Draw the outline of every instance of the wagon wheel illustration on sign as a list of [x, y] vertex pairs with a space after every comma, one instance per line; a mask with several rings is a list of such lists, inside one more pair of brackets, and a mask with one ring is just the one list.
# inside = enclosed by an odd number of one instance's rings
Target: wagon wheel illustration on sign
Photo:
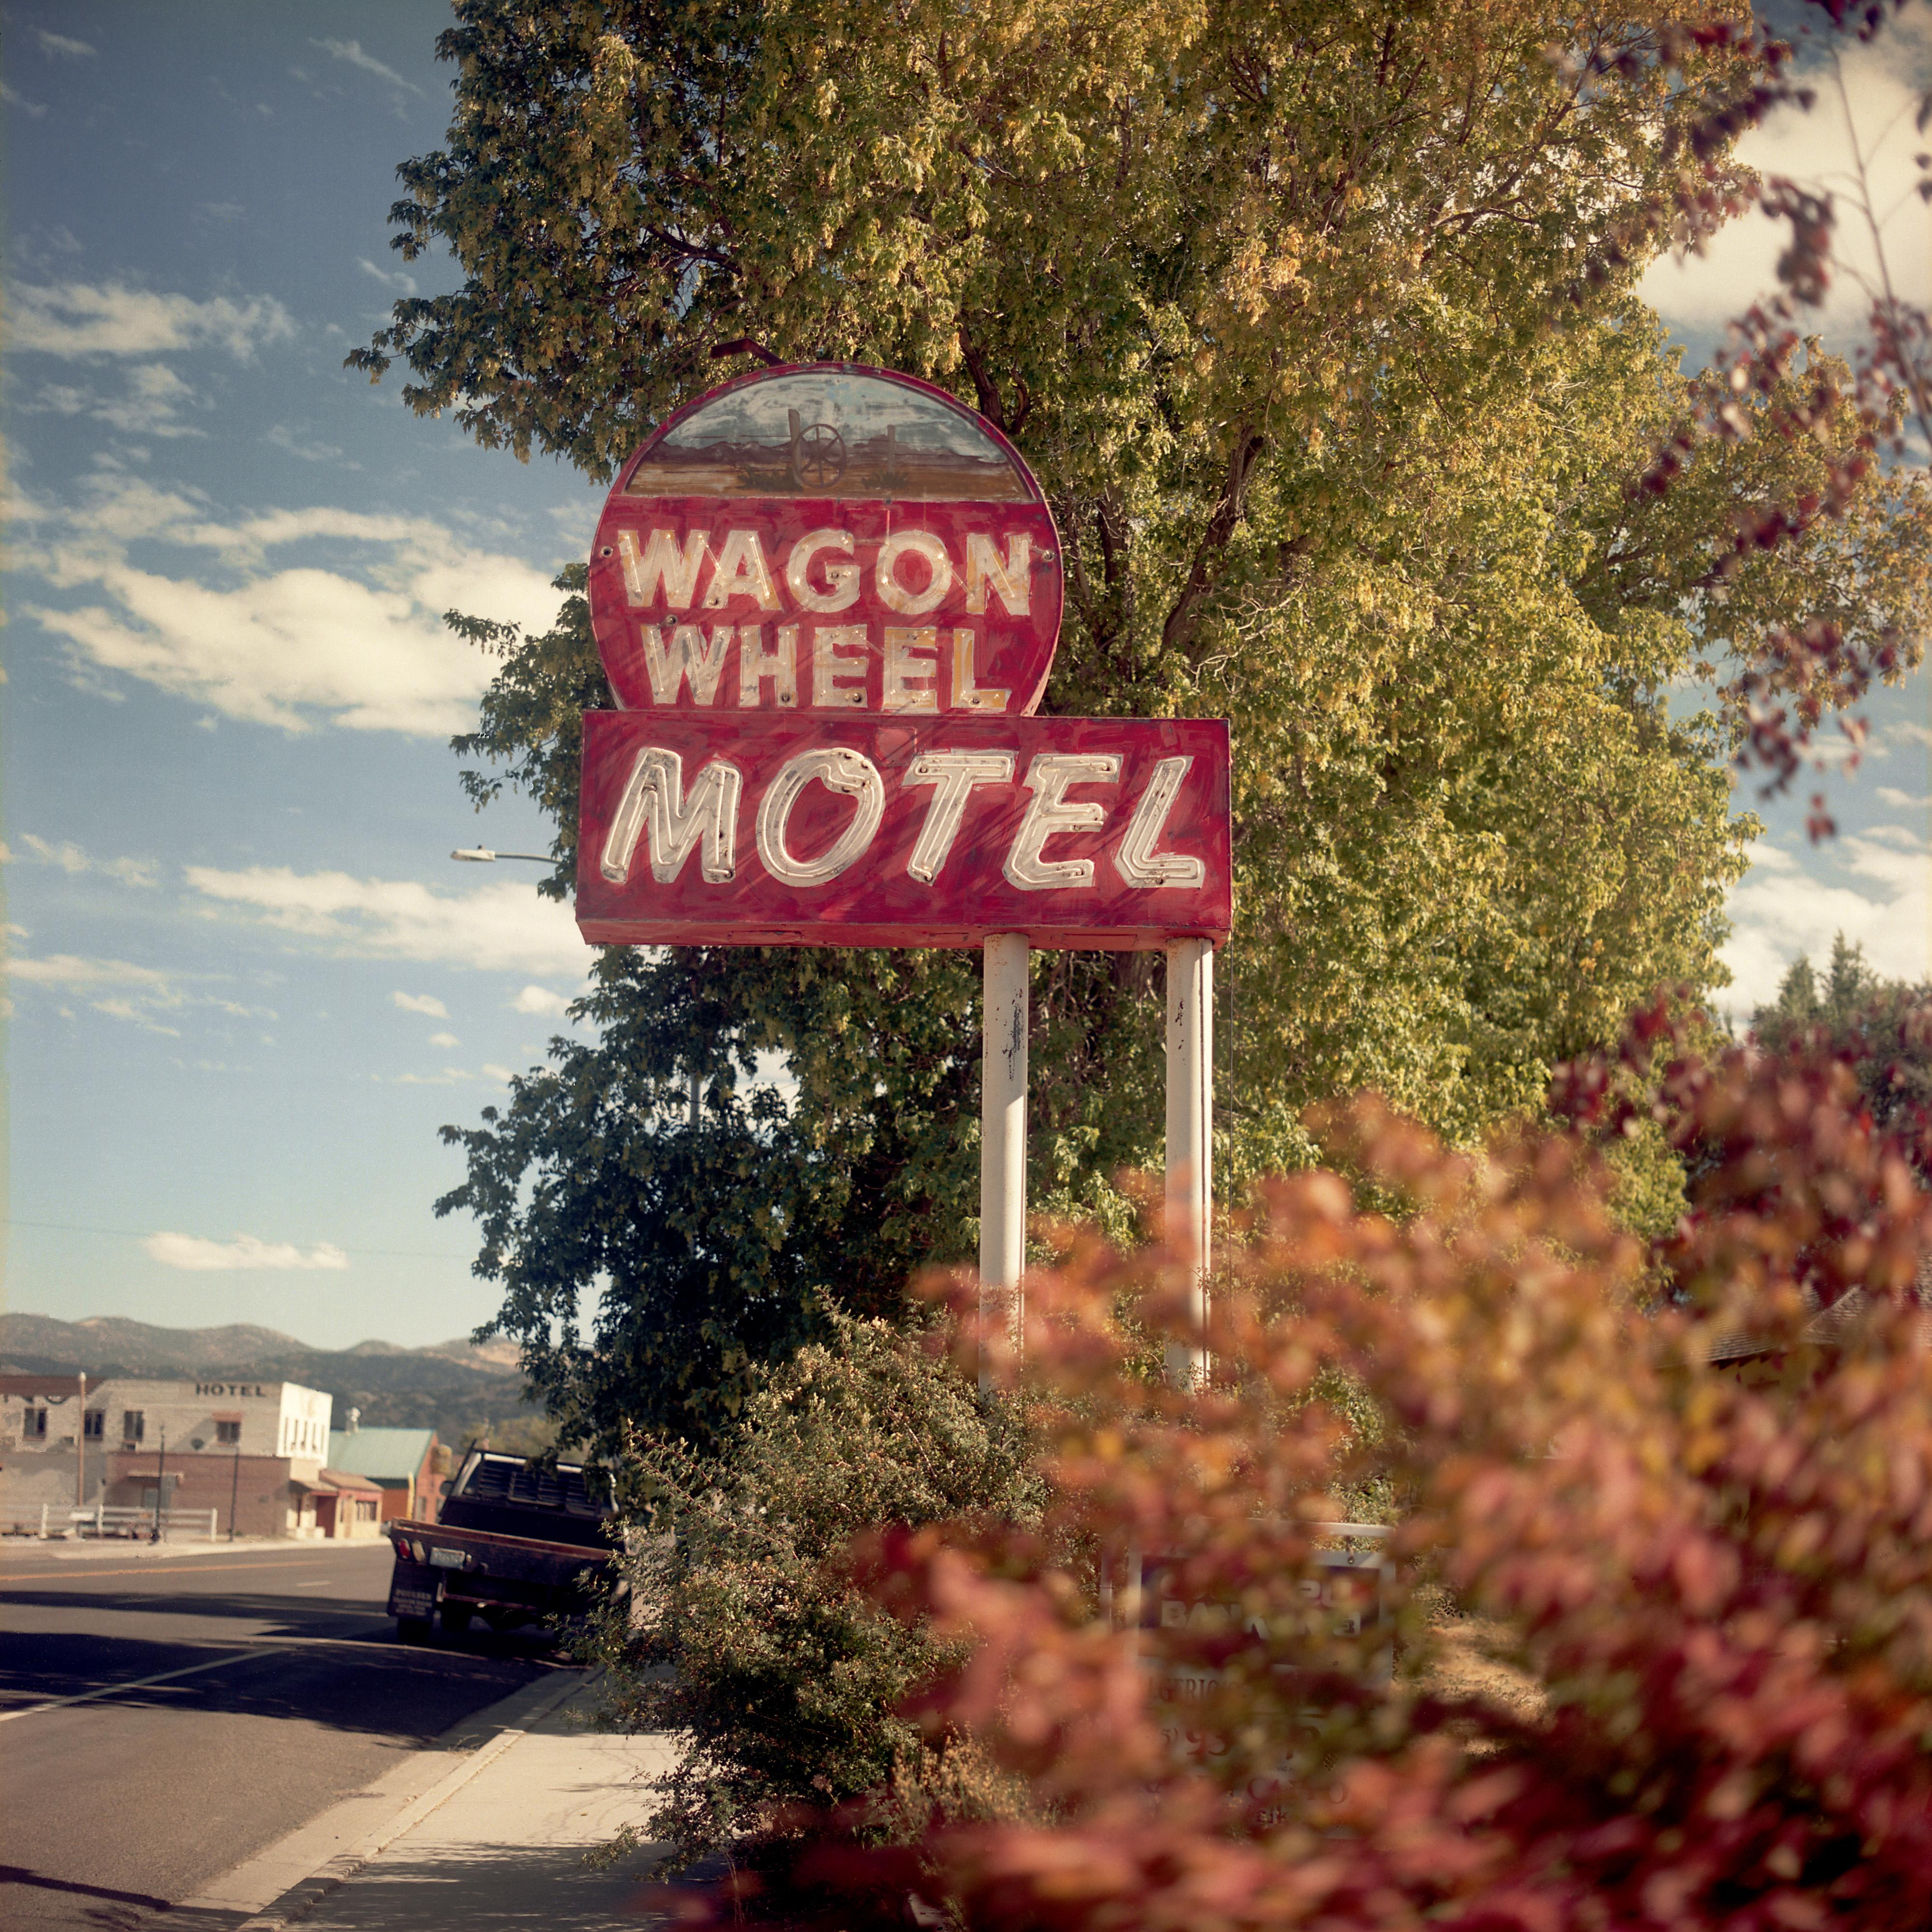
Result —
[[800, 488], [824, 488], [837, 482], [846, 468], [847, 454], [842, 436], [831, 424], [820, 422], [804, 426], [797, 410], [788, 410], [790, 436], [789, 460], [794, 482]]

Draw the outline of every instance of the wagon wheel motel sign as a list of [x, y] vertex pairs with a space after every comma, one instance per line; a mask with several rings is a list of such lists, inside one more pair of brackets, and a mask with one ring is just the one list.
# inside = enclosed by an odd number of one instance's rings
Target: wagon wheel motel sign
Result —
[[718, 387], [668, 418], [625, 464], [601, 514], [589, 569], [589, 600], [597, 646], [619, 710], [585, 716], [576, 920], [590, 944], [982, 946], [984, 991], [980, 1274], [982, 1301], [1018, 1301], [1023, 1259], [1030, 949], [1165, 950], [1168, 960], [1166, 1163], [1170, 1226], [1204, 1272], [1210, 1227], [1213, 946], [1232, 924], [1228, 730], [1225, 721], [1038, 717], [1064, 602], [1059, 537], [1040, 486], [1007, 439], [943, 390], [903, 375], [844, 364], [768, 368]]

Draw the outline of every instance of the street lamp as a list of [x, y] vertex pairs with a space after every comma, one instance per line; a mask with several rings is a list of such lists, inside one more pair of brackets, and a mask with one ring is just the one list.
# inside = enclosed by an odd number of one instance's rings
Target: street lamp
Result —
[[84, 1508], [86, 1502], [86, 1444], [87, 1430], [86, 1402], [86, 1375], [82, 1372], [78, 1376], [80, 1415], [76, 1431], [76, 1457], [75, 1505], [76, 1510]]

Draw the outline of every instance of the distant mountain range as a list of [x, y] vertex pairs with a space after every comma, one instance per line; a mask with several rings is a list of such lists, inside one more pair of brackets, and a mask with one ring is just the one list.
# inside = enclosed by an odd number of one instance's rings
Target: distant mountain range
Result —
[[112, 1376], [228, 1377], [292, 1381], [332, 1395], [335, 1426], [342, 1427], [352, 1406], [363, 1425], [435, 1428], [442, 1440], [460, 1445], [476, 1435], [521, 1440], [538, 1423], [536, 1411], [524, 1401], [515, 1345], [500, 1340], [479, 1346], [463, 1338], [414, 1349], [372, 1339], [346, 1350], [320, 1350], [277, 1330], [247, 1324], [194, 1329], [168, 1328], [120, 1318], [92, 1318], [71, 1322], [34, 1314], [0, 1315], [0, 1363], [14, 1372], [87, 1374], [92, 1380]]

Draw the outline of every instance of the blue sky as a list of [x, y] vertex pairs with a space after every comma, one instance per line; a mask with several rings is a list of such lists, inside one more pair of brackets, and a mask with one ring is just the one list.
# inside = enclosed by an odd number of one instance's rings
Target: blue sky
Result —
[[[447, 265], [402, 266], [386, 245], [395, 164], [440, 142], [450, 77], [432, 54], [446, 9], [410, 0], [262, 5], [70, 1], [4, 10], [10, 542], [3, 794], [10, 982], [6, 1305], [68, 1317], [118, 1314], [172, 1325], [255, 1321], [325, 1345], [441, 1340], [488, 1316], [494, 1291], [470, 1278], [470, 1226], [429, 1211], [460, 1170], [435, 1132], [500, 1096], [506, 1071], [538, 1060], [586, 962], [567, 911], [536, 899], [527, 868], [456, 867], [454, 844], [534, 849], [544, 828], [514, 802], [476, 818], [460, 794], [446, 738], [470, 721], [486, 667], [440, 625], [445, 608], [540, 622], [555, 608], [550, 578], [587, 547], [602, 493], [562, 467], [484, 452], [340, 366], [402, 293], [446, 285]], [[1876, 748], [1858, 778], [1828, 787], [1846, 836], [1822, 850], [1807, 844], [1798, 806], [1779, 808], [1734, 904], [1738, 1003], [1763, 997], [1796, 948], [1820, 949], [1843, 926], [1889, 972], [1926, 971], [1929, 713], [1924, 677], [1870, 706]], [[1744, 289], [1766, 281], [1776, 238], [1761, 222], [1687, 271], [1662, 264], [1650, 292], [1688, 340], [1702, 346]], [[1827, 113], [1759, 137], [1766, 159], [1818, 172], [1840, 160]], [[1858, 120], [1881, 124], [1909, 77], [1896, 51], [1850, 74]], [[1923, 286], [1922, 221], [1900, 259]]]

